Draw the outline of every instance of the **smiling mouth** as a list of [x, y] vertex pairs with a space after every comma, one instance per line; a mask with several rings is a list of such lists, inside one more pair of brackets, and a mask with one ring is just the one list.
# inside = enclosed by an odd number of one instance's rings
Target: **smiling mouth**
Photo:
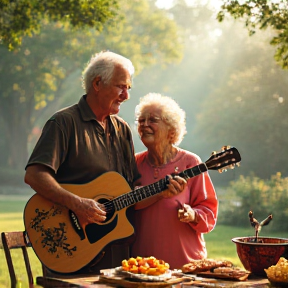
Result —
[[148, 135], [146, 136], [155, 135], [152, 133], [146, 132], [142, 132], [143, 137], [144, 136]]
[[119, 106], [124, 102], [120, 101], [118, 101], [113, 103], [118, 106]]

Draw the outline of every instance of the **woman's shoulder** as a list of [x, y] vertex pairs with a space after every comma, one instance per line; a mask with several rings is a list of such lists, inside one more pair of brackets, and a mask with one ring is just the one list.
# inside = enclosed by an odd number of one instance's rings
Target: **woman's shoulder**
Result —
[[147, 151], [140, 151], [142, 152], [137, 152], [135, 155], [136, 162], [138, 163], [144, 161], [147, 155]]
[[143, 168], [143, 165], [147, 165], [147, 161], [146, 160], [148, 151], [147, 153], [147, 149], [146, 151], [142, 151], [135, 154], [135, 158], [137, 165], [138, 166], [142, 166]]
[[200, 156], [195, 153], [184, 149], [178, 148], [177, 160], [181, 162], [187, 166], [185, 167], [190, 167], [198, 165], [203, 162], [202, 161], [200, 157]]
[[202, 163], [200, 156], [193, 152], [180, 148], [178, 148], [178, 152], [180, 157], [183, 157], [188, 160], [192, 160], [200, 163], [201, 161]]

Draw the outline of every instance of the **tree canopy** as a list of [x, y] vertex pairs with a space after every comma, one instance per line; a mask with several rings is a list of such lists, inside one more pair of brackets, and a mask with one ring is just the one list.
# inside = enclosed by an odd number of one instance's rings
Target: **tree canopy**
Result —
[[8, 151], [1, 156], [5, 158], [2, 164], [7, 163], [9, 167], [23, 169], [28, 157], [27, 141], [33, 136], [32, 129], [39, 117], [46, 113], [50, 116], [55, 110], [64, 107], [58, 104], [65, 99], [70, 98], [69, 102], [76, 103], [84, 92], [81, 88], [81, 71], [84, 65], [93, 54], [102, 50], [109, 50], [124, 55], [132, 60], [138, 74], [145, 67], [155, 63], [156, 59], [164, 64], [172, 62], [180, 59], [182, 50], [178, 37], [176, 24], [164, 12], [156, 8], [146, 0], [130, 1], [121, 0], [121, 7], [118, 20], [110, 20], [105, 23], [101, 32], [93, 28], [77, 30], [71, 28], [71, 24], [66, 21], [49, 21], [45, 18], [41, 22], [41, 33], [23, 37], [22, 44], [10, 52], [4, 44], [0, 45], [1, 58], [0, 63], [0, 115], [3, 119], [2, 123], [5, 137], [4, 150]]
[[108, 20], [116, 17], [118, 8], [118, 0], [81, 0], [77, 1], [73, 0], [39, 0], [35, 1], [27, 0], [0, 0], [0, 44], [3, 44], [11, 50], [21, 45], [24, 36], [30, 36], [33, 34], [40, 34], [42, 19], [46, 19], [49, 21], [59, 21], [71, 23], [71, 27], [80, 28], [92, 27], [101, 32], [104, 23]]
[[279, 171], [287, 176], [288, 167], [285, 163], [288, 153], [285, 148], [288, 144], [288, 138], [285, 134], [288, 128], [286, 92], [288, 83], [287, 72], [282, 69], [270, 58], [272, 54], [272, 47], [266, 46], [264, 40], [260, 35], [252, 41], [242, 39], [237, 50], [230, 56], [234, 58], [234, 63], [224, 80], [218, 84], [216, 89], [211, 92], [202, 104], [202, 108], [197, 116], [197, 125], [194, 130], [194, 135], [202, 141], [197, 144], [206, 147], [208, 151], [222, 143], [228, 143], [237, 147], [242, 155], [242, 161], [240, 169], [245, 176], [252, 171], [259, 177], [268, 178], [274, 173]]
[[246, 1], [232, 0], [223, 0], [223, 5], [221, 6], [221, 10], [218, 14], [217, 18], [220, 22], [224, 20], [227, 14], [229, 14], [236, 19], [242, 18], [245, 20], [245, 24], [249, 31], [249, 35], [253, 35], [257, 29], [262, 29], [271, 28], [273, 35], [270, 44], [277, 47], [274, 56], [276, 61], [281, 65], [283, 69], [288, 69], [288, 4], [287, 0], [250, 0]]

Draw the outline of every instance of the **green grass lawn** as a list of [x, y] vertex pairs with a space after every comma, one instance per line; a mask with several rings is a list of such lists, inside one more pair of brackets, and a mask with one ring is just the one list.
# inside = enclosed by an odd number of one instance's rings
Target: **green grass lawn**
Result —
[[[224, 259], [232, 261], [235, 266], [243, 267], [237, 255], [235, 244], [231, 240], [232, 238], [253, 235], [254, 231], [252, 227], [243, 228], [219, 225], [210, 233], [205, 235], [208, 253], [208, 258], [219, 259]], [[0, 196], [0, 224], [1, 232], [6, 231], [24, 231], [23, 216], [23, 210], [27, 201], [28, 197], [22, 199], [11, 197], [4, 197]], [[24, 288], [28, 288], [26, 273], [21, 251], [13, 250], [12, 256], [15, 261], [15, 268], [18, 279], [23, 283], [19, 287]], [[10, 280], [3, 250], [0, 248], [0, 287], [10, 287]], [[34, 278], [37, 276], [42, 275], [41, 264], [31, 248], [28, 248]], [[264, 229], [261, 232], [261, 236], [279, 237], [288, 238], [288, 232], [284, 233], [270, 233], [266, 235]]]

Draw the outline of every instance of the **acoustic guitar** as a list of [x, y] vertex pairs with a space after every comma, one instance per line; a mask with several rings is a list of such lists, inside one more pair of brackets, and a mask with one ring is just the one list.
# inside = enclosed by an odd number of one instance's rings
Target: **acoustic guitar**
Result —
[[[102, 223], [91, 223], [82, 228], [79, 223], [76, 215], [70, 210], [63, 206], [58, 205], [42, 197], [36, 193], [28, 201], [24, 210], [24, 222], [26, 231], [32, 247], [40, 261], [51, 270], [61, 273], [70, 273], [75, 272], [87, 265], [110, 243], [116, 240], [125, 238], [133, 235], [134, 229], [126, 216], [126, 212], [127, 208], [147, 198], [166, 190], [169, 179], [167, 176], [155, 183], [132, 190], [124, 178], [116, 172], [107, 172], [87, 184], [78, 185], [70, 184], [60, 184], [63, 188], [79, 196], [92, 199], [104, 205], [107, 219]], [[233, 147], [224, 146], [219, 153], [214, 152], [210, 158], [204, 163], [180, 172], [179, 175], [187, 179], [194, 177], [208, 170], [219, 170], [220, 172], [227, 168], [233, 168], [241, 162], [241, 157], [237, 149]]]

